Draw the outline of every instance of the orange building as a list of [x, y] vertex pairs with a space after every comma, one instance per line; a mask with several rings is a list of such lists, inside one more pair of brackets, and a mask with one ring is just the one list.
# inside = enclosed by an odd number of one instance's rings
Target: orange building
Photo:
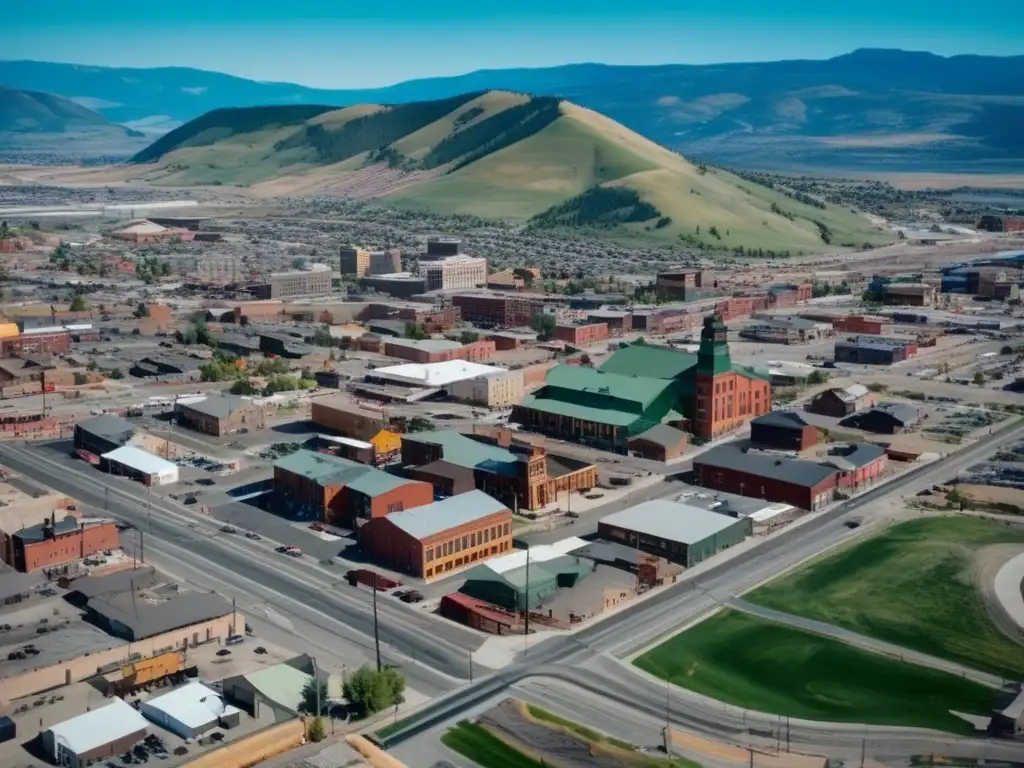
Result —
[[705, 318], [695, 372], [696, 390], [696, 407], [693, 420], [693, 431], [698, 437], [712, 438], [732, 430], [772, 410], [771, 385], [769, 381], [748, 373], [735, 370], [732, 365], [728, 347], [727, 329], [720, 315], [716, 314]]
[[171, 309], [168, 305], [151, 303], [146, 305], [149, 319], [158, 325], [164, 327], [168, 326], [172, 321], [172, 314]]
[[438, 577], [454, 570], [509, 552], [512, 547], [512, 511], [499, 501], [479, 490], [473, 490], [438, 502], [372, 519], [361, 527], [359, 533], [360, 543], [364, 553], [386, 567], [418, 578], [429, 579]]

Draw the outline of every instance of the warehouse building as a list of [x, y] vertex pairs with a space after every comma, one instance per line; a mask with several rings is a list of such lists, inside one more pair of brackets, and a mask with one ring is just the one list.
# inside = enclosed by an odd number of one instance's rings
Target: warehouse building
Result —
[[875, 397], [864, 385], [855, 384], [845, 388], [831, 388], [815, 396], [807, 406], [806, 410], [812, 413], [838, 418], [843, 418], [875, 405]]
[[609, 326], [604, 322], [584, 320], [575, 323], [557, 324], [553, 333], [553, 338], [575, 347], [585, 347], [609, 339]]
[[460, 593], [508, 611], [534, 611], [542, 607], [543, 603], [555, 597], [561, 589], [570, 589], [595, 570], [596, 563], [571, 553], [587, 544], [582, 539], [570, 538], [553, 544], [533, 546], [526, 550], [518, 550], [482, 564], [470, 571]]
[[360, 544], [366, 554], [385, 567], [423, 579], [435, 578], [467, 565], [506, 553], [512, 548], [511, 526], [513, 513], [502, 503], [477, 489], [414, 509], [391, 513], [368, 521], [359, 531]]
[[782, 502], [806, 510], [817, 510], [832, 502], [838, 485], [838, 471], [834, 468], [810, 461], [786, 458], [760, 452], [735, 444], [725, 444], [711, 449], [694, 459], [693, 468], [695, 484], [710, 489], [731, 492], [775, 502]]
[[297, 517], [309, 517], [347, 528], [352, 528], [368, 520], [430, 503], [434, 500], [434, 488], [428, 483], [396, 476], [370, 466], [336, 456], [302, 449], [278, 460], [274, 466], [274, 492], [277, 504], [285, 511]]
[[228, 729], [238, 726], [242, 711], [225, 701], [222, 695], [199, 682], [191, 682], [182, 687], [139, 703], [140, 712], [150, 721], [184, 739], [194, 739], [217, 727]]
[[331, 395], [326, 397], [316, 398], [311, 401], [311, 421], [318, 427], [339, 433], [344, 436], [364, 441], [370, 441], [389, 425], [383, 410], [365, 407], [349, 398], [341, 395]]
[[133, 437], [135, 430], [131, 423], [119, 416], [112, 414], [106, 414], [90, 418], [76, 424], [74, 432], [74, 446], [76, 450], [82, 450], [98, 456], [112, 451], [128, 443]]
[[697, 356], [660, 345], [632, 344], [614, 353], [598, 370], [579, 366], [557, 366], [549, 372], [544, 386], [524, 398], [523, 403], [513, 409], [511, 420], [532, 431], [625, 453], [630, 439], [661, 423], [676, 426], [702, 438], [713, 438], [726, 433], [771, 410], [771, 382], [755, 372], [733, 366], [728, 350], [727, 329], [720, 315], [706, 316]]
[[658, 424], [630, 439], [627, 445], [630, 453], [652, 460], [665, 462], [679, 457], [685, 452], [688, 441], [688, 436], [686, 432], [666, 424]]
[[111, 634], [131, 642], [135, 642], [176, 630], [185, 630], [182, 634], [183, 641], [194, 644], [216, 639], [211, 627], [207, 626], [201, 636], [199, 631], [189, 632], [188, 628], [226, 617], [231, 617], [225, 637], [239, 633], [244, 627], [244, 621], [223, 598], [213, 593], [190, 592], [154, 599], [151, 593], [142, 594], [131, 591], [131, 586], [129, 591], [96, 595], [88, 600], [86, 607], [87, 615], [93, 622]]
[[878, 445], [866, 443], [852, 444], [832, 447], [828, 455], [821, 463], [839, 469], [838, 483], [839, 487], [857, 490], [873, 483], [882, 477], [888, 462], [886, 449]]
[[879, 434], [898, 434], [916, 425], [920, 418], [917, 409], [910, 405], [890, 403], [877, 406], [854, 414], [842, 420], [839, 425]]
[[571, 493], [596, 487], [598, 480], [598, 468], [586, 462], [549, 453], [542, 447], [514, 442], [508, 430], [499, 430], [494, 438], [482, 435], [467, 436], [453, 431], [439, 431], [405, 434], [402, 440], [402, 463], [410, 477], [431, 483], [438, 495], [454, 495], [474, 487], [488, 494], [514, 510], [537, 510], [562, 499], [571, 507]]
[[217, 437], [234, 433], [244, 428], [253, 430], [262, 429], [265, 425], [262, 409], [250, 399], [230, 394], [217, 394], [196, 399], [178, 400], [175, 405], [175, 416], [178, 424], [190, 429]]
[[119, 698], [113, 698], [108, 704], [43, 730], [40, 736], [44, 752], [57, 765], [67, 768], [83, 768], [97, 761], [123, 754], [146, 737], [149, 725], [146, 719], [133, 707]]
[[769, 343], [792, 344], [808, 343], [820, 340], [832, 335], [833, 331], [831, 324], [815, 322], [811, 320], [798, 317], [760, 317], [738, 332], [741, 338]]
[[842, 341], [836, 341], [835, 346], [834, 361], [861, 364], [867, 364], [888, 365], [908, 359], [917, 354], [917, 346], [915, 340], [897, 337], [875, 336], [858, 336]]
[[100, 458], [100, 467], [111, 474], [129, 477], [148, 486], [172, 484], [180, 479], [178, 465], [132, 445], [125, 445], [112, 451], [102, 454]]
[[690, 568], [723, 550], [740, 543], [752, 532], [751, 521], [663, 499], [646, 502], [602, 518], [598, 524], [598, 534], [601, 539], [630, 546], [644, 552]]
[[751, 442], [758, 446], [798, 452], [817, 444], [820, 440], [820, 434], [817, 428], [809, 424], [795, 411], [772, 411], [751, 421]]

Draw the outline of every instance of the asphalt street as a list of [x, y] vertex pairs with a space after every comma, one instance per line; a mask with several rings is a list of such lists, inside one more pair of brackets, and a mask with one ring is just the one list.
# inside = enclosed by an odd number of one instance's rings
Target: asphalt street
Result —
[[[251, 542], [235, 535], [219, 533], [219, 522], [193, 516], [186, 508], [147, 493], [145, 487], [126, 479], [112, 478], [81, 462], [63, 461], [39, 446], [6, 444], [0, 446], [0, 461], [14, 471], [79, 500], [89, 508], [131, 524], [142, 532], [142, 550], [175, 573], [174, 564], [179, 562], [206, 576], [203, 584], [226, 596], [244, 596], [243, 604], [271, 607], [278, 614], [299, 622], [318, 621], [343, 641], [369, 655], [373, 651], [372, 591], [348, 586], [341, 571], [333, 572], [306, 559], [294, 559], [275, 553], [268, 542]], [[397, 663], [407, 670], [409, 685], [428, 695], [451, 689], [469, 676], [469, 652], [479, 646], [484, 638], [470, 630], [397, 602], [392, 596], [380, 595], [378, 601], [380, 636], [386, 663]], [[481, 674], [487, 671], [476, 665], [475, 670]]]

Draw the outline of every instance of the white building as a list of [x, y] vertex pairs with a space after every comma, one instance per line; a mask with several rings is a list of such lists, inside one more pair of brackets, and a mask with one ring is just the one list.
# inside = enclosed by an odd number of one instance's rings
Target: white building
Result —
[[96, 761], [122, 754], [146, 737], [149, 724], [143, 716], [130, 705], [119, 698], [115, 698], [108, 704], [52, 726], [41, 733], [43, 749], [56, 765], [77, 768], [83, 767]]
[[426, 291], [443, 290], [462, 290], [476, 288], [487, 283], [487, 259], [480, 257], [459, 255], [428, 261], [421, 261], [419, 265], [420, 276], [424, 278]]
[[170, 484], [178, 481], [179, 477], [178, 466], [149, 452], [131, 445], [125, 445], [101, 456], [101, 465], [112, 474], [125, 475], [137, 480], [148, 486]]
[[239, 709], [227, 703], [221, 694], [198, 682], [193, 682], [168, 693], [153, 698], [140, 704], [140, 710], [145, 717], [161, 727], [186, 739], [194, 738], [214, 728], [231, 728], [238, 724], [241, 714]]

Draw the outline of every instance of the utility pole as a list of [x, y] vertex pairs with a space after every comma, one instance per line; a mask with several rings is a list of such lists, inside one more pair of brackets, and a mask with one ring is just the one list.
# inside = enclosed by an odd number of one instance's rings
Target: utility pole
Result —
[[530, 596], [529, 576], [530, 560], [530, 551], [529, 544], [527, 544], [526, 551], [525, 589], [524, 618], [524, 654], [528, 653], [529, 616]]
[[376, 668], [379, 673], [382, 668], [380, 646], [378, 622], [377, 599], [377, 580], [378, 576], [375, 570], [373, 573], [373, 610], [374, 632], [374, 637], [376, 656]]
[[671, 687], [670, 680], [666, 677], [666, 708], [665, 712], [666, 718], [665, 722], [666, 734], [670, 728], [670, 710], [671, 700], [670, 696], [671, 692]]
[[151, 492], [152, 486], [148, 484], [147, 489], [147, 514], [148, 528], [150, 533], [152, 533], [151, 501]]
[[315, 657], [311, 657], [313, 668], [313, 681], [315, 686], [316, 696], [316, 717], [320, 717], [321, 713], [320, 686], [317, 664]]
[[471, 684], [473, 681], [473, 651], [469, 649], [469, 680]]

